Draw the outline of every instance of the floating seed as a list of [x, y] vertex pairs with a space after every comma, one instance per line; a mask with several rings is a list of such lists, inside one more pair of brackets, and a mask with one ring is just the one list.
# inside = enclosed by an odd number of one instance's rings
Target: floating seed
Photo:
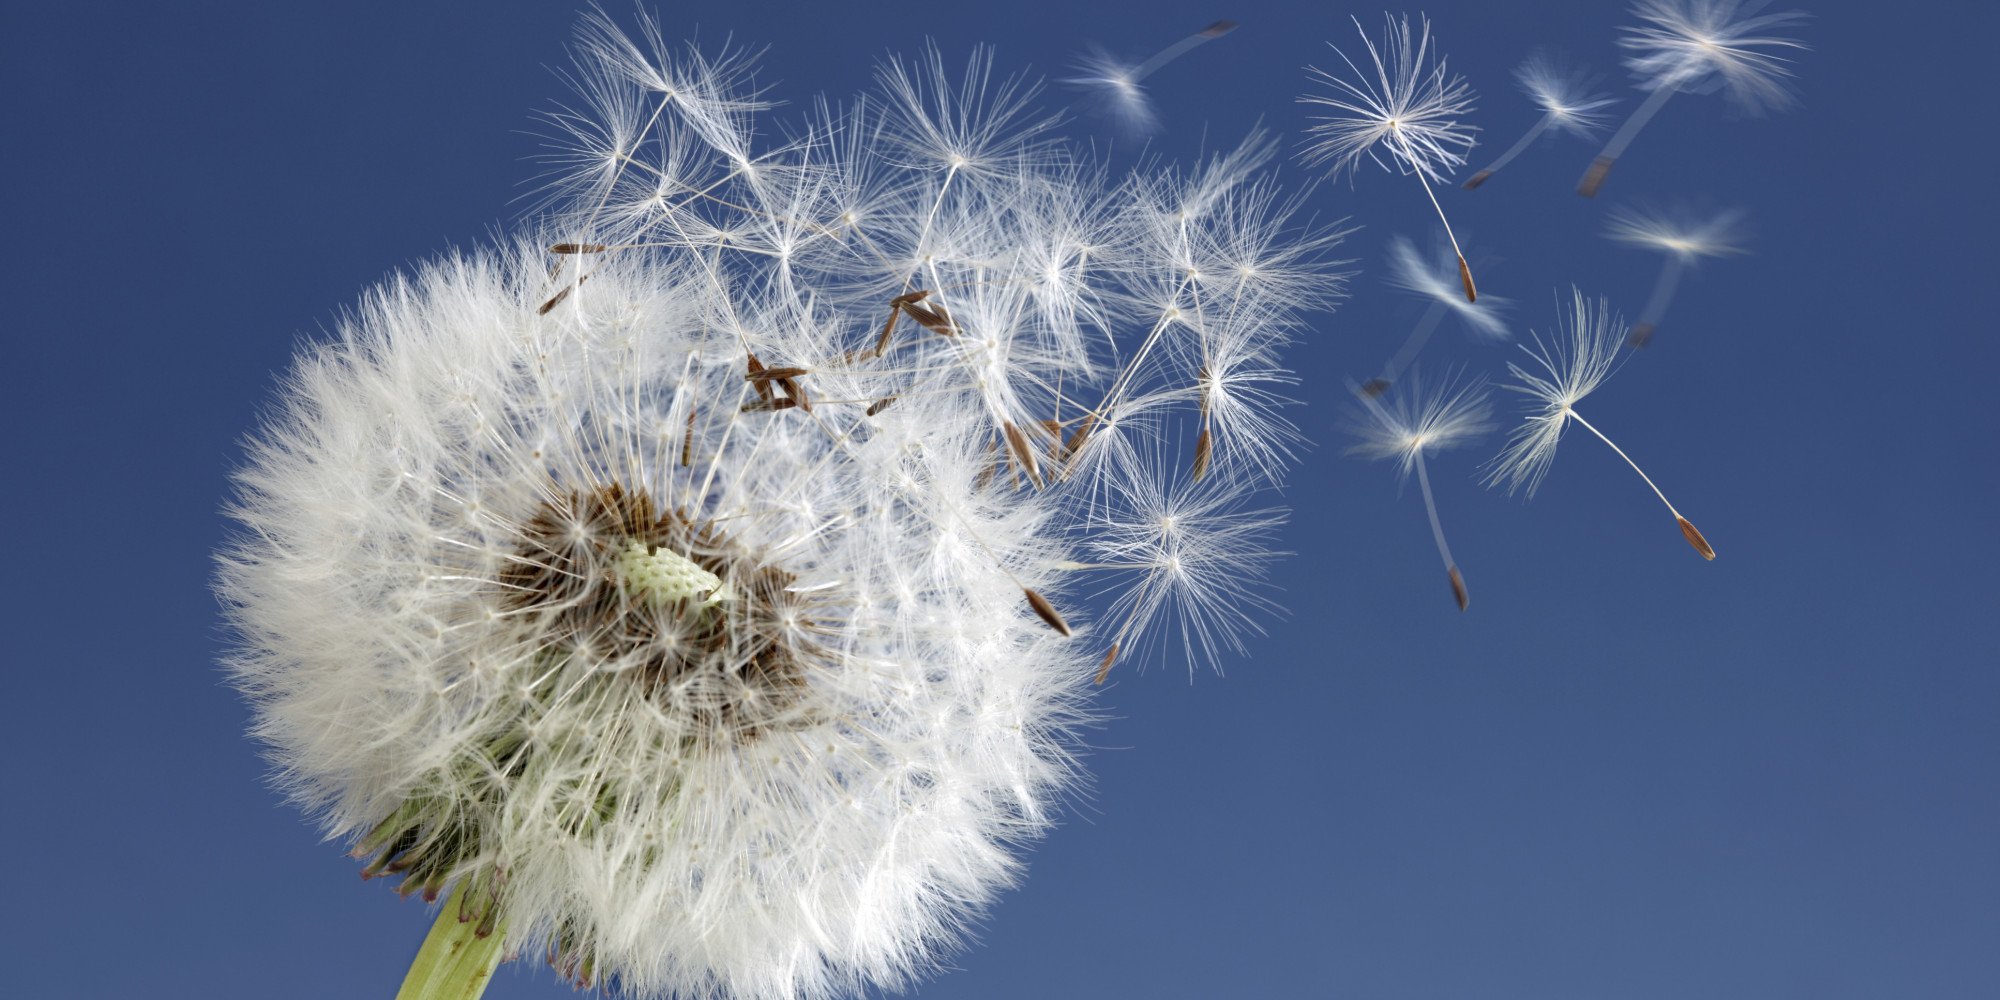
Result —
[[1603, 184], [1615, 161], [1610, 157], [1600, 156], [1595, 158], [1577, 188], [1577, 194], [1587, 198], [1594, 198]]
[[1697, 528], [1684, 517], [1677, 517], [1680, 528], [1684, 536], [1689, 543], [1704, 559], [1712, 561], [1716, 558], [1716, 552]]

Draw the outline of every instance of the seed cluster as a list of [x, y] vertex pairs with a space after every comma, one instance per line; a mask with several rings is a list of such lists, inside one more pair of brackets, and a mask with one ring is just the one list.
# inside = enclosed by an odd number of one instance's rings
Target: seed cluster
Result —
[[[691, 738], [751, 737], [795, 701], [815, 652], [801, 639], [806, 599], [788, 591], [795, 575], [741, 551], [711, 525], [695, 521], [681, 510], [659, 510], [650, 494], [611, 483], [544, 502], [521, 528], [520, 551], [499, 577], [507, 610], [537, 616], [536, 632], [552, 637], [545, 653], [552, 658], [600, 664], [599, 669], [629, 676], [662, 707], [681, 714]], [[618, 569], [623, 554], [633, 545], [674, 552], [723, 582], [717, 592], [732, 595], [728, 601], [688, 598], [659, 603], [627, 586]]]

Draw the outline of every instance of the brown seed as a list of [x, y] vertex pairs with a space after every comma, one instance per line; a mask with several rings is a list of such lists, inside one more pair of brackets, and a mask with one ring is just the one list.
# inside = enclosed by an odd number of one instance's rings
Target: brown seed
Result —
[[1044, 623], [1065, 637], [1072, 635], [1070, 628], [1051, 603], [1033, 589], [1024, 588], [1024, 593], [1031, 607]]
[[1102, 659], [1098, 670], [1095, 676], [1094, 683], [1099, 684], [1103, 683], [1115, 661], [1120, 648], [1117, 643], [1113, 643]]
[[796, 404], [800, 408], [811, 413], [811, 407], [809, 398], [805, 391], [793, 378], [785, 377], [777, 379], [777, 385], [787, 398]]
[[1593, 162], [1580, 182], [1576, 193], [1587, 198], [1595, 198], [1616, 160], [1599, 155]]
[[1469, 303], [1476, 302], [1477, 293], [1469, 267], [1462, 255], [1457, 259], [1464, 292]]
[[801, 367], [777, 367], [775, 368], [761, 368], [746, 374], [746, 380], [754, 381], [759, 380], [779, 380], [795, 378], [809, 373], [808, 369]]
[[1716, 552], [1697, 528], [1684, 517], [1678, 517], [1678, 522], [1683, 535], [1690, 544], [1704, 559], [1712, 561], [1716, 558]]
[[696, 410], [691, 406], [687, 416], [686, 427], [680, 457], [680, 463], [683, 468], [691, 466], [693, 442], [696, 417]]
[[885, 353], [891, 341], [891, 337], [899, 317], [906, 306], [924, 299], [930, 294], [929, 289], [921, 289], [916, 291], [897, 296], [891, 299], [889, 315], [883, 327], [873, 352], [878, 357]]
[[1371, 379], [1361, 385], [1361, 392], [1370, 398], [1377, 398], [1387, 392], [1391, 385], [1389, 380], [1380, 377]]
[[1464, 188], [1470, 190], [1476, 189], [1484, 183], [1493, 173], [1488, 170], [1481, 170], [1470, 177], [1463, 185]]
[[537, 315], [545, 315], [566, 298], [574, 288], [578, 287], [588, 279], [589, 275], [581, 275], [573, 284], [562, 288], [540, 306], [537, 311]]
[[897, 397], [893, 396], [888, 396], [871, 403], [867, 408], [865, 412], [865, 416], [872, 417], [880, 413], [894, 403]]
[[1215, 38], [1227, 34], [1238, 26], [1239, 22], [1224, 19], [1216, 21], [1205, 28], [1200, 33], [1204, 38]]
[[1016, 463], [1027, 471], [1030, 478], [1038, 488], [1043, 485], [1033, 452], [1029, 447], [1025, 437], [1014, 423], [1008, 422], [1002, 426], [1010, 450]]
[[1457, 567], [1448, 567], [1450, 581], [1453, 593], [1460, 611], [1465, 612], [1469, 602], [1469, 596], [1462, 577]]
[[935, 333], [944, 336], [956, 336], [957, 330], [944, 306], [929, 306], [907, 303], [902, 306], [902, 310], [921, 325]]
[[1646, 347], [1655, 333], [1656, 325], [1649, 322], [1642, 322], [1633, 327], [1628, 339], [1629, 345], [1636, 349]]
[[899, 308], [892, 305], [887, 319], [883, 327], [873, 350], [873, 354], [878, 357], [885, 353], [890, 343], [893, 332], [900, 314]]
[[571, 254], [600, 253], [609, 249], [607, 245], [595, 243], [556, 243], [549, 248], [550, 252], [556, 254]]
[[772, 412], [785, 410], [797, 407], [799, 403], [794, 399], [787, 398], [760, 400], [745, 404], [740, 408], [740, 412], [748, 413], [753, 412]]
[[1069, 439], [1064, 450], [1067, 458], [1074, 458], [1087, 440], [1096, 420], [1095, 414], [1086, 413]]
[[754, 353], [747, 352], [747, 366], [746, 379], [751, 382], [757, 394], [761, 400], [767, 403], [773, 399], [774, 395], [767, 379], [760, 377], [765, 372], [765, 368]]
[[1200, 431], [1196, 441], [1192, 472], [1192, 478], [1198, 482], [1205, 478], [1208, 471], [1211, 459], [1212, 440], [1210, 430], [1205, 427]]
[[996, 455], [997, 451], [997, 444], [989, 444], [988, 454], [989, 458], [975, 480], [975, 489], [983, 490], [989, 487], [992, 483], [999, 467], [999, 462]]

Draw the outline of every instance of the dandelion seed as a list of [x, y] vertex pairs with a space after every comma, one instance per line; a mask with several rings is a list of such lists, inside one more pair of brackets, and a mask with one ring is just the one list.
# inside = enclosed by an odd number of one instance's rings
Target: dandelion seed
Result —
[[573, 283], [566, 285], [540, 304], [536, 311], [538, 315], [546, 315], [564, 300], [576, 288], [581, 286], [591, 276], [586, 274], [578, 277]]
[[1066, 637], [1072, 634], [1068, 624], [1047, 599], [1033, 589], [1024, 589], [1025, 596], [1032, 609], [1041, 620], [1055, 631]]
[[1092, 106], [1110, 117], [1128, 135], [1141, 136], [1158, 130], [1158, 119], [1140, 83], [1151, 74], [1200, 45], [1233, 31], [1238, 25], [1236, 21], [1220, 20], [1166, 48], [1139, 64], [1130, 66], [1096, 46], [1078, 59], [1075, 68], [1078, 75], [1061, 81], [1085, 92]]
[[1803, 42], [1765, 32], [1802, 23], [1809, 16], [1800, 11], [1758, 15], [1769, 0], [1637, 0], [1631, 11], [1641, 24], [1625, 28], [1618, 44], [1630, 53], [1624, 61], [1637, 79], [1637, 87], [1650, 93], [1604, 147], [1579, 182], [1578, 194], [1594, 198], [1618, 158], [1669, 97], [1682, 92], [1704, 94], [1721, 90], [1738, 109], [1753, 116], [1791, 104], [1789, 60], [1766, 50], [1805, 49]]
[[1475, 303], [1464, 299], [1449, 278], [1455, 249], [1435, 255], [1435, 262], [1425, 258], [1408, 238], [1400, 236], [1391, 238], [1387, 282], [1393, 287], [1419, 295], [1431, 301], [1414, 328], [1378, 376], [1365, 382], [1360, 390], [1371, 396], [1381, 396], [1415, 360], [1447, 313], [1457, 317], [1476, 338], [1490, 341], [1504, 339], [1509, 335], [1500, 313], [1511, 305], [1508, 299], [1489, 296]]
[[1615, 103], [1614, 99], [1594, 91], [1596, 79], [1564, 66], [1548, 51], [1536, 51], [1513, 72], [1517, 83], [1543, 112], [1542, 117], [1513, 145], [1487, 166], [1470, 177], [1463, 186], [1467, 189], [1476, 189], [1515, 158], [1551, 128], [1586, 137], [1604, 126], [1605, 120], [1602, 110]]
[[1661, 253], [1665, 259], [1652, 292], [1628, 339], [1633, 348], [1648, 345], [1673, 297], [1683, 271], [1705, 257], [1729, 256], [1746, 252], [1740, 247], [1742, 211], [1729, 210], [1703, 215], [1685, 209], [1671, 213], [1625, 208], [1614, 210], [1607, 221], [1606, 236], [1615, 241]]
[[1579, 414], [1574, 405], [1594, 391], [1613, 371], [1628, 334], [1622, 319], [1611, 312], [1608, 301], [1600, 298], [1593, 304], [1574, 288], [1568, 313], [1558, 315], [1559, 330], [1546, 343], [1537, 335], [1532, 348], [1522, 345], [1541, 370], [1537, 373], [1510, 362], [1509, 369], [1517, 383], [1507, 387], [1528, 396], [1532, 402], [1528, 417], [1513, 433], [1505, 449], [1492, 461], [1487, 479], [1490, 485], [1505, 481], [1510, 494], [1524, 485], [1532, 496], [1546, 474], [1567, 424], [1573, 420], [1607, 445], [1629, 464], [1674, 516], [1688, 542], [1706, 559], [1715, 559], [1715, 552], [1692, 524], [1678, 512], [1651, 478], [1620, 448]]
[[1329, 164], [1331, 173], [1352, 172], [1364, 155], [1382, 167], [1416, 175], [1437, 212], [1457, 256], [1463, 291], [1468, 302], [1478, 299], [1470, 269], [1431, 186], [1465, 163], [1464, 153], [1474, 145], [1473, 129], [1459, 120], [1472, 110], [1473, 93], [1461, 77], [1448, 74], [1445, 60], [1431, 52], [1428, 19], [1421, 19], [1414, 37], [1408, 17], [1385, 16], [1388, 24], [1379, 47], [1355, 21], [1372, 64], [1372, 77], [1334, 46], [1358, 83], [1311, 66], [1312, 77], [1333, 89], [1331, 94], [1302, 96], [1299, 101], [1335, 109], [1309, 130], [1316, 137], [1309, 146], [1306, 162]]
[[1094, 677], [1094, 683], [1101, 685], [1107, 677], [1110, 670], [1117, 660], [1119, 649], [1118, 644], [1114, 642], [1107, 650], [1100, 662], [1098, 669]]
[[1469, 598], [1462, 575], [1448, 548], [1428, 476], [1424, 454], [1461, 446], [1491, 430], [1491, 408], [1479, 382], [1460, 384], [1455, 377], [1448, 377], [1432, 391], [1418, 383], [1398, 392], [1388, 404], [1362, 390], [1355, 393], [1360, 404], [1359, 417], [1346, 428], [1361, 440], [1348, 453], [1396, 460], [1400, 479], [1406, 480], [1414, 468], [1425, 503], [1436, 547], [1445, 566], [1455, 599], [1461, 612], [1468, 606]]

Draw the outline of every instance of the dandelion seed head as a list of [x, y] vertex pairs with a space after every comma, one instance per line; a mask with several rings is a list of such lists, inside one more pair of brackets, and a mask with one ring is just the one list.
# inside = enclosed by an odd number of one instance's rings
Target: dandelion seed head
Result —
[[1299, 101], [1331, 109], [1310, 128], [1305, 162], [1326, 165], [1332, 174], [1351, 172], [1363, 157], [1403, 173], [1416, 172], [1436, 183], [1465, 162], [1464, 155], [1474, 144], [1474, 129], [1460, 120], [1473, 109], [1474, 93], [1461, 77], [1448, 73], [1446, 61], [1432, 50], [1428, 19], [1420, 18], [1414, 31], [1409, 18], [1386, 15], [1386, 25], [1379, 45], [1354, 19], [1368, 57], [1364, 68], [1336, 46], [1348, 74], [1308, 67], [1313, 79], [1329, 88], [1327, 93], [1303, 95]]
[[1434, 453], [1463, 446], [1491, 431], [1492, 410], [1481, 380], [1464, 380], [1453, 374], [1430, 386], [1418, 375], [1403, 381], [1387, 396], [1371, 396], [1356, 389], [1351, 393], [1357, 401], [1344, 428], [1358, 439], [1347, 452], [1375, 459], [1396, 459], [1400, 476], [1409, 476], [1420, 453]]
[[1100, 47], [1093, 46], [1077, 59], [1071, 75], [1060, 82], [1081, 91], [1088, 106], [1109, 118], [1121, 132], [1129, 136], [1142, 136], [1158, 131], [1159, 121], [1149, 98], [1136, 75], [1138, 66], [1119, 59]]
[[1742, 246], [1745, 212], [1735, 209], [1705, 212], [1683, 207], [1671, 210], [1622, 206], [1610, 213], [1606, 223], [1605, 236], [1614, 241], [1667, 254], [1687, 263], [1706, 257], [1737, 255], [1746, 252]]
[[1407, 237], [1395, 236], [1389, 244], [1387, 282], [1393, 287], [1406, 290], [1447, 308], [1465, 324], [1466, 329], [1478, 337], [1489, 340], [1504, 340], [1510, 335], [1502, 313], [1511, 307], [1511, 300], [1490, 294], [1482, 295], [1476, 303], [1467, 301], [1461, 290], [1456, 254], [1446, 245], [1426, 257]]
[[1517, 84], [1549, 118], [1550, 125], [1579, 136], [1586, 136], [1603, 128], [1610, 117], [1604, 111], [1617, 101], [1596, 89], [1596, 79], [1582, 70], [1566, 66], [1553, 54], [1546, 50], [1538, 50], [1514, 70]]
[[[902, 987], [938, 965], [1021, 868], [1016, 851], [1051, 826], [1057, 802], [1081, 783], [1075, 744], [1104, 637], [1138, 651], [1174, 632], [1194, 662], [1240, 646], [1268, 605], [1255, 584], [1276, 515], [1247, 505], [1286, 465], [1280, 350], [1340, 282], [1325, 255], [1340, 233], [1297, 224], [1260, 169], [1270, 144], [1262, 138], [1189, 171], [1112, 179], [1053, 138], [1021, 82], [995, 83], [985, 51], [954, 77], [936, 52], [882, 69], [880, 96], [826, 105], [776, 143], [761, 144], [748, 58], [667, 47], [648, 21], [634, 43], [594, 14], [580, 35], [579, 107], [555, 113], [549, 211], [523, 239], [483, 253], [448, 256], [381, 285], [287, 376], [281, 403], [248, 443], [217, 583], [239, 640], [231, 666], [289, 792], [367, 860], [364, 874], [400, 876], [409, 892], [471, 886], [508, 947], [636, 997], [796, 998]], [[1198, 490], [1171, 486], [1185, 466], [1158, 449], [1198, 417], [1213, 424], [1216, 459]], [[1099, 622], [1078, 604], [1089, 580], [1130, 580]]]
[[1631, 9], [1640, 24], [1624, 28], [1618, 44], [1629, 53], [1624, 62], [1645, 90], [1669, 88], [1697, 92], [1723, 91], [1736, 106], [1751, 114], [1783, 109], [1792, 103], [1789, 61], [1777, 51], [1806, 49], [1802, 42], [1770, 32], [1802, 24], [1809, 16], [1800, 10], [1760, 15], [1769, 0], [1638, 0]]
[[1615, 371], [1620, 354], [1627, 341], [1628, 327], [1604, 297], [1591, 301], [1573, 287], [1566, 307], [1559, 301], [1557, 327], [1547, 339], [1531, 331], [1532, 344], [1521, 345], [1533, 365], [1508, 364], [1513, 383], [1505, 387], [1527, 397], [1527, 413], [1501, 453], [1488, 465], [1487, 482], [1491, 485], [1505, 483], [1510, 494], [1524, 487], [1532, 496], [1550, 467], [1574, 406], [1594, 391]]

